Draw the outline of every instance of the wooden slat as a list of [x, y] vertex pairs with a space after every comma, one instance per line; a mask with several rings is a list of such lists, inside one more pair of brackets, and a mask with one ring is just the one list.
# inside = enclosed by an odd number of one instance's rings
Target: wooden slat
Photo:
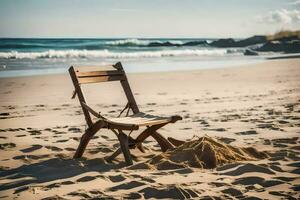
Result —
[[142, 126], [149, 125], [164, 123], [173, 121], [172, 120], [172, 118], [168, 117], [161, 117], [153, 115], [151, 115], [140, 112], [131, 116], [118, 118], [114, 118], [108, 119], [110, 121], [116, 124], [121, 124], [125, 125], [133, 124]]
[[124, 120], [119, 121], [118, 118], [114, 118], [116, 119], [107, 119], [107, 123], [108, 122], [115, 125], [124, 126], [129, 126], [136, 125], [140, 126], [153, 125], [167, 123], [171, 121], [171, 119], [169, 118], [158, 119], [154, 119], [142, 120], [144, 119], [137, 120], [133, 120], [129, 118], [126, 120], [122, 119]]
[[88, 111], [89, 110], [87, 110], [83, 107], [82, 103], [86, 103], [85, 99], [83, 95], [83, 93], [79, 84], [78, 79], [77, 77], [73, 66], [72, 65], [69, 69], [69, 71], [73, 84], [75, 88], [76, 93], [78, 96], [78, 98], [82, 108], [86, 121], [89, 127], [91, 127], [93, 123], [91, 119], [91, 117]]
[[118, 76], [116, 75], [122, 76], [124, 73], [121, 72], [116, 70], [111, 70], [107, 71], [88, 71], [84, 72], [76, 71], [76, 74], [78, 78], [88, 77], [93, 76]]
[[83, 66], [84, 65], [76, 66], [75, 65], [76, 69], [81, 68], [90, 68], [94, 69], [105, 68], [112, 68], [113, 66], [113, 64], [106, 64], [102, 65], [90, 66], [87, 65]]
[[120, 120], [119, 118], [116, 118], [112, 120], [115, 122], [120, 123], [135, 124], [141, 124], [150, 122], [154, 122], [154, 121], [156, 122], [165, 121], [169, 121], [172, 119], [168, 118], [154, 118], [150, 119], [136, 118], [126, 118], [126, 119], [124, 118]]
[[114, 65], [114, 69], [115, 68], [119, 70], [117, 71], [124, 72], [124, 77], [125, 77], [123, 81], [121, 81], [121, 84], [122, 86], [128, 101], [130, 105], [130, 109], [131, 108], [134, 114], [139, 113], [139, 109], [136, 102], [131, 89], [126, 75], [123, 68], [122, 64], [119, 62]]
[[139, 128], [139, 126], [131, 124], [124, 124], [112, 123], [108, 121], [106, 121], [107, 123], [107, 128], [110, 129], [114, 129], [129, 130], [138, 130]]
[[93, 83], [102, 82], [115, 81], [119, 81], [124, 79], [124, 76], [96, 76], [94, 77], [88, 77], [78, 78], [78, 80], [80, 84]]

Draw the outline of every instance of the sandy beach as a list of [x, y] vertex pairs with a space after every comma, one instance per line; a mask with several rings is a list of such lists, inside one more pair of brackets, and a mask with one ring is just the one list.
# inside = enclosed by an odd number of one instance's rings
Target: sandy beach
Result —
[[[161, 153], [160, 148], [151, 137], [145, 141], [146, 153], [142, 153], [137, 150], [132, 151], [135, 167], [126, 167], [122, 154], [110, 164], [103, 159], [118, 147], [118, 140], [112, 132], [102, 130], [96, 134], [89, 144], [82, 159], [72, 159], [80, 138], [86, 127], [81, 108], [77, 99], [71, 99], [73, 88], [69, 75], [48, 75], [0, 79], [0, 199], [121, 199], [160, 198], [183, 199], [300, 199], [300, 193], [300, 67], [300, 58], [288, 59], [269, 60], [261, 63], [223, 69], [205, 69], [201, 70], [128, 74], [129, 81], [137, 102], [143, 112], [165, 116], [172, 115], [181, 115], [184, 119], [174, 124], [167, 125], [159, 132], [164, 136], [184, 140], [205, 136], [205, 135], [236, 147], [252, 147], [267, 154], [269, 158], [225, 164], [213, 169], [204, 169], [193, 167], [179, 167], [175, 169], [154, 167], [149, 169], [137, 167]], [[110, 82], [83, 86], [89, 105], [106, 116], [116, 116], [126, 104], [126, 99], [118, 82]]]

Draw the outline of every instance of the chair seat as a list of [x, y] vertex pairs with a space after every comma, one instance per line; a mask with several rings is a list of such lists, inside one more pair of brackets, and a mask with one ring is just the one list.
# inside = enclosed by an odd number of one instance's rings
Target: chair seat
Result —
[[141, 112], [125, 117], [111, 118], [107, 118], [104, 120], [110, 124], [126, 127], [133, 127], [133, 129], [138, 129], [139, 126], [142, 126], [155, 125], [167, 123], [179, 120], [182, 117], [176, 116], [166, 117], [162, 117], [154, 115], [148, 114]]

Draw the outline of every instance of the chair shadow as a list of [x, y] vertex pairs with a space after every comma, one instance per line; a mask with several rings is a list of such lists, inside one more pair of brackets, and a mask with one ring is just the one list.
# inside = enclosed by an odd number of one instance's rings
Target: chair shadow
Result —
[[[70, 159], [54, 158], [37, 163], [31, 164], [26, 164], [14, 169], [6, 170], [0, 170], [0, 179], [7, 179], [16, 180], [11, 182], [2, 184], [0, 186], [0, 191], [26, 186], [30, 184], [36, 184], [58, 180], [72, 177], [88, 172], [106, 172], [111, 170], [118, 169], [125, 167], [125, 163], [109, 163], [105, 162], [103, 158], [97, 158], [89, 160], [79, 159], [78, 160]], [[19, 179], [30, 177], [32, 179], [22, 180]]]

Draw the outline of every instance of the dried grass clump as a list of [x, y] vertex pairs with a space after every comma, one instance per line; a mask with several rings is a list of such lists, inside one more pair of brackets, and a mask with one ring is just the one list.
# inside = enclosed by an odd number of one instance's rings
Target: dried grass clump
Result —
[[300, 38], [300, 30], [296, 31], [282, 30], [280, 31], [279, 31], [273, 34], [274, 35], [269, 35], [268, 34], [267, 39], [271, 41], [272, 40], [278, 40], [289, 37], [298, 37], [299, 40]]
[[223, 164], [228, 163], [243, 161], [248, 161], [266, 158], [267, 154], [260, 152], [253, 148], [240, 148], [229, 145], [219, 141], [217, 141], [210, 137], [205, 136], [195, 140], [189, 141], [187, 142], [177, 141], [174, 139], [170, 138], [170, 141], [174, 144], [178, 146], [152, 158], [146, 162], [157, 169], [162, 170], [175, 169], [187, 167], [204, 168], [210, 169]]

